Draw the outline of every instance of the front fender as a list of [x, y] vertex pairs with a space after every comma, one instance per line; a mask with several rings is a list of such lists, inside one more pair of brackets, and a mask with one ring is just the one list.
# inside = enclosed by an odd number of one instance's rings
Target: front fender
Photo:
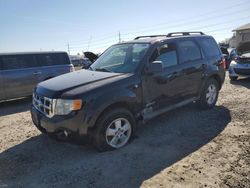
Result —
[[[105, 110], [110, 107], [117, 104], [126, 104], [126, 106], [129, 106], [133, 108], [133, 112], [137, 112], [140, 107], [141, 103], [141, 97], [139, 97], [140, 93], [139, 89], [137, 90], [132, 90], [128, 89], [118, 90], [118, 91], [114, 89], [101, 94], [100, 96], [93, 97], [86, 105], [86, 111], [84, 120], [84, 124], [87, 125], [87, 128], [96, 126], [95, 125], [97, 120], [104, 111], [105, 114]], [[86, 132], [86, 130], [81, 131]], [[82, 129], [86, 129], [86, 127], [85, 128]]]

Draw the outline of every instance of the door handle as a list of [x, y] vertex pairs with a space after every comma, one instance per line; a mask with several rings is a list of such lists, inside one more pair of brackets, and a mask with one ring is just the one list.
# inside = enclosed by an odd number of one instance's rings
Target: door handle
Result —
[[39, 75], [43, 72], [34, 72], [33, 75]]

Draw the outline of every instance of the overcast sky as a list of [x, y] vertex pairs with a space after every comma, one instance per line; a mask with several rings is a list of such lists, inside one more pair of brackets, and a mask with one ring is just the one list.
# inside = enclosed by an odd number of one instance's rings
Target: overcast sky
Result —
[[131, 39], [138, 35], [155, 34], [164, 34], [175, 31], [200, 30], [206, 33], [214, 36], [217, 41], [223, 40], [228, 37], [232, 36], [232, 30], [242, 25], [250, 22], [250, 0], [241, 0], [237, 1], [233, 0], [192, 0], [188, 1], [178, 0], [173, 1], [165, 0], [94, 0], [87, 1], [77, 0], [0, 0], [0, 52], [28, 51], [49, 50], [59, 50], [68, 51], [68, 43], [69, 45], [71, 54], [76, 54], [77, 52], [88, 51], [100, 52], [111, 45], [118, 42], [119, 38], [119, 32], [122, 41]]

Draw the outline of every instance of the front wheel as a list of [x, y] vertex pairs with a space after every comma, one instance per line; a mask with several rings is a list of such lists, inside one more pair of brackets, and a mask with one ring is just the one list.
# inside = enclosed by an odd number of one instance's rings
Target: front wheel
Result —
[[219, 89], [218, 83], [214, 78], [213, 80], [212, 78], [208, 80], [201, 94], [200, 99], [198, 102], [199, 106], [204, 109], [210, 109], [214, 107], [217, 101], [218, 97]]
[[132, 136], [132, 135], [136, 122], [133, 115], [128, 110], [121, 108], [115, 108], [117, 109], [110, 110], [102, 115], [101, 116], [97, 122], [97, 126], [94, 137], [94, 143], [98, 150], [100, 151], [104, 151], [118, 149], [124, 146], [128, 143]]

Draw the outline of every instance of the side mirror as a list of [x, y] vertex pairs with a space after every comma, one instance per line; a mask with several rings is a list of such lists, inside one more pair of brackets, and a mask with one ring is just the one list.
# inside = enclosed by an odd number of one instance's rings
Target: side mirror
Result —
[[146, 72], [150, 74], [158, 73], [163, 72], [163, 65], [162, 61], [153, 61], [151, 64], [150, 62], [147, 68], [147, 71]]

